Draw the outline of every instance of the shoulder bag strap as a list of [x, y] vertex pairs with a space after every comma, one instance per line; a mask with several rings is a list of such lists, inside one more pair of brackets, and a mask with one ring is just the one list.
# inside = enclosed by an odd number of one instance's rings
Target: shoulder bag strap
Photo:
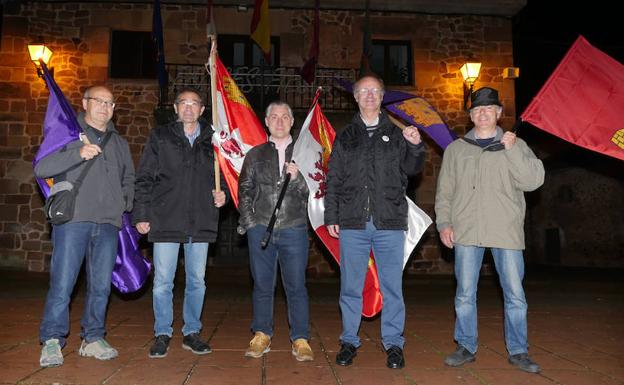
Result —
[[[84, 168], [80, 174], [76, 181], [73, 182], [74, 187], [73, 188], [75, 193], [77, 193], [79, 188], [90, 169], [93, 165], [97, 156], [92, 158]], [[102, 153], [112, 134], [109, 130], [105, 135], [100, 145]]]

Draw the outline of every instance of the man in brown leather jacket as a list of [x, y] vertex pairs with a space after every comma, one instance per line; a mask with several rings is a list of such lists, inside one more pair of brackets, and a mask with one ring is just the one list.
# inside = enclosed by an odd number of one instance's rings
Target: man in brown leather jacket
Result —
[[[311, 361], [315, 357], [308, 343], [309, 337], [309, 311], [307, 290], [305, 284], [305, 273], [307, 265], [309, 244], [307, 228], [307, 210], [308, 188], [295, 163], [291, 161], [294, 143], [290, 133], [294, 120], [291, 108], [286, 103], [277, 101], [270, 104], [266, 111], [265, 121], [270, 133], [269, 141], [255, 147], [246, 155], [239, 179], [239, 226], [247, 232], [250, 257], [250, 267], [254, 282], [253, 295], [253, 318], [251, 329], [254, 335], [245, 354], [248, 357], [259, 358], [269, 351], [273, 330], [273, 304], [278, 261], [280, 266], [283, 285], [287, 296], [292, 353], [298, 361]], [[261, 240], [265, 233], [287, 173], [291, 175], [284, 198], [276, 220], [272, 236], [266, 248], [261, 247]]]

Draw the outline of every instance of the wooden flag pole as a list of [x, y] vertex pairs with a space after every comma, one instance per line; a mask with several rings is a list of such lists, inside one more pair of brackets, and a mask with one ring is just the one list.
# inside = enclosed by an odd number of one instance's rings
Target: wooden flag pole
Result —
[[[212, 117], [213, 128], [216, 130], [218, 126], [217, 88], [216, 67], [217, 43], [215, 35], [207, 35], [211, 44], [210, 57], [209, 61], [210, 63], [211, 93]], [[216, 191], [221, 191], [220, 174], [220, 170], [217, 150], [215, 150], [214, 159], [215, 188]]]
[[407, 127], [404, 123], [400, 121], [396, 118], [389, 114], [387, 114], [387, 115], [393, 124], [400, 128], [402, 130], [403, 130]]

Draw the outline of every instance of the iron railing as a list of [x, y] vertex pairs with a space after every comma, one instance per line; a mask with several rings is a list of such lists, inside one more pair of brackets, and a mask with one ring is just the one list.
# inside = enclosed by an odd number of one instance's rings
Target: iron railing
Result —
[[[241, 66], [227, 68], [240, 89], [244, 93], [252, 107], [257, 111], [262, 109], [270, 102], [277, 99], [287, 102], [295, 110], [306, 110], [310, 107], [317, 88], [321, 86], [323, 90], [320, 99], [321, 106], [327, 111], [335, 111], [354, 110], [353, 97], [336, 85], [335, 79], [354, 81], [357, 74], [355, 69], [335, 68], [317, 68], [314, 84], [307, 84], [298, 73], [299, 67], [273, 67]], [[167, 64], [166, 68], [169, 78], [166, 100], [160, 100], [158, 104], [162, 107], [172, 103], [178, 90], [184, 87], [192, 87], [197, 89], [204, 95], [208, 105], [210, 104], [210, 76], [204, 64]]]

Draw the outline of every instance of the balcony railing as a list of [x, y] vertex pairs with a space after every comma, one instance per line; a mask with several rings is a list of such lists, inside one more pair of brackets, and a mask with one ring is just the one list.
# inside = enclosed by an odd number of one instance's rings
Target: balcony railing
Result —
[[[355, 80], [356, 74], [356, 69], [332, 68], [317, 68], [315, 82], [311, 85], [307, 84], [297, 73], [298, 67], [267, 67], [241, 66], [228, 69], [233, 78], [252, 106], [257, 112], [270, 102], [277, 99], [287, 102], [293, 109], [306, 110], [310, 107], [317, 88], [321, 86], [323, 90], [320, 99], [321, 106], [327, 111], [341, 111], [354, 109], [352, 96], [337, 86], [334, 79]], [[163, 107], [173, 101], [178, 90], [184, 87], [193, 87], [199, 90], [205, 97], [207, 104], [210, 104], [210, 77], [204, 65], [188, 64], [167, 64], [166, 69], [169, 76], [169, 83], [167, 93], [167, 100], [160, 100], [159, 106]]]

